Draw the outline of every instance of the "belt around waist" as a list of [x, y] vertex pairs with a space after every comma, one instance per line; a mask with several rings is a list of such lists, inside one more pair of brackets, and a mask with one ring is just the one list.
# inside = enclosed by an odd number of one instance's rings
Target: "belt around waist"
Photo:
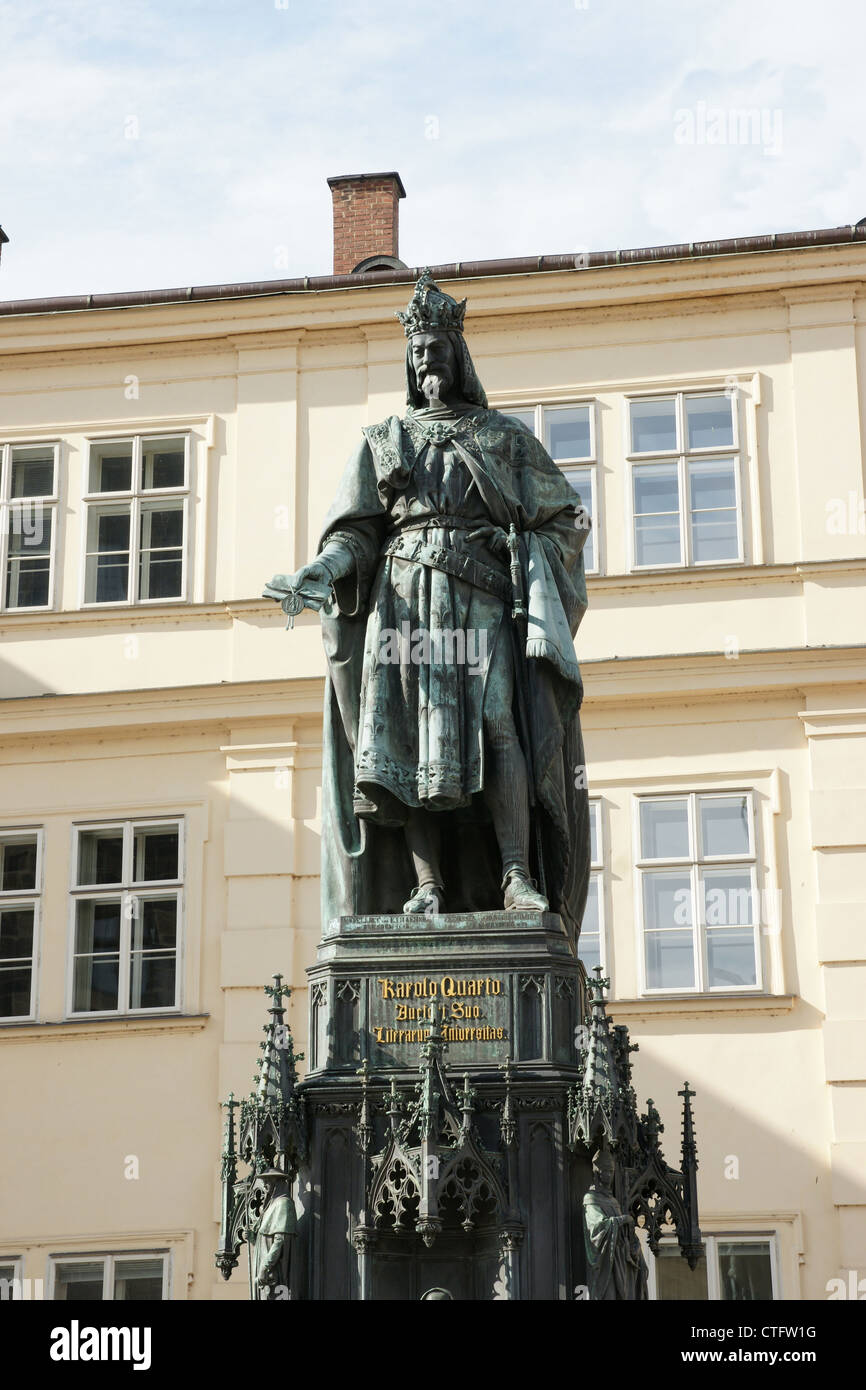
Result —
[[439, 570], [494, 595], [504, 602], [510, 602], [512, 597], [510, 580], [506, 575], [476, 560], [472, 557], [449, 548], [427, 544], [408, 536], [395, 536], [385, 544], [381, 553]]
[[490, 524], [483, 519], [470, 520], [459, 516], [439, 515], [420, 517], [408, 517], [398, 523], [399, 532], [429, 528], [460, 529], [475, 530]]

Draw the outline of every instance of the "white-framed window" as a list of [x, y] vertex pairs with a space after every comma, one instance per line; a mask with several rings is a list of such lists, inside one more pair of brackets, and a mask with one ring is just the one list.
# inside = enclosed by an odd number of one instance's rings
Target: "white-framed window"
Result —
[[0, 829], [0, 1020], [26, 1019], [35, 1017], [36, 971], [42, 877], [42, 833], [39, 828]]
[[627, 449], [631, 481], [632, 529], [632, 568], [639, 569], [703, 566], [744, 562], [740, 443], [736, 392], [705, 389], [626, 398]]
[[59, 1254], [51, 1257], [49, 1263], [49, 1299], [60, 1301], [159, 1301], [169, 1298], [170, 1261], [168, 1251], [135, 1251], [115, 1254], [67, 1255]]
[[175, 433], [88, 440], [82, 606], [110, 604], [143, 604], [185, 599], [187, 587], [189, 533], [190, 435]]
[[22, 1260], [20, 1256], [11, 1256], [5, 1255], [0, 1257], [0, 1301], [19, 1301], [22, 1294], [21, 1276], [22, 1268]]
[[180, 1006], [180, 948], [182, 925], [183, 823], [178, 817], [78, 825], [74, 828], [71, 945], [68, 1014], [164, 1012]]
[[644, 993], [754, 990], [761, 987], [760, 914], [757, 879], [754, 804], [752, 792], [708, 792], [636, 797], [637, 889], [637, 916], [642, 936], [642, 973]]
[[583, 962], [590, 978], [595, 967], [600, 965], [604, 975], [607, 967], [606, 954], [604, 907], [604, 883], [603, 876], [604, 854], [601, 803], [596, 800], [589, 802], [591, 841], [590, 872], [588, 894], [579, 937], [578, 956]]
[[658, 1256], [648, 1255], [648, 1291], [650, 1298], [662, 1301], [687, 1300], [714, 1301], [769, 1301], [781, 1298], [776, 1232], [758, 1233], [717, 1232], [704, 1235], [704, 1251], [694, 1271], [690, 1270], [675, 1239], [660, 1241]]
[[54, 442], [20, 444], [10, 443], [0, 445], [0, 573], [3, 577], [0, 592], [0, 608], [8, 612], [53, 607], [58, 490], [58, 444]]
[[505, 410], [509, 417], [518, 419], [536, 434], [553, 460], [557, 463], [579, 496], [580, 503], [592, 521], [583, 550], [585, 573], [599, 573], [599, 541], [597, 432], [594, 401], [560, 405], [542, 405]]

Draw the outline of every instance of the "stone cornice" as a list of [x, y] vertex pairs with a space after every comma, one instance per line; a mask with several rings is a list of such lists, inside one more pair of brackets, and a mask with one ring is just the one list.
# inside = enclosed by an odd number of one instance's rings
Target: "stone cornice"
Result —
[[[247, 721], [278, 726], [309, 724], [311, 733], [320, 726], [324, 689], [323, 677], [307, 676], [167, 688], [20, 697], [0, 701], [0, 735], [4, 748], [14, 753], [16, 740], [24, 741], [32, 752], [35, 741], [69, 746], [71, 737], [128, 737], [131, 731], [143, 738], [198, 734], [206, 726], [228, 729]], [[606, 659], [581, 662], [587, 694], [584, 710], [589, 719], [606, 708], [637, 703], [649, 712], [672, 703], [681, 709], [729, 698], [763, 700], [779, 694], [794, 700], [801, 711], [809, 690], [824, 691], [866, 681], [866, 648], [859, 646], [742, 651], [737, 660], [726, 660], [721, 652]]]
[[191, 1032], [203, 1030], [211, 1018], [210, 1014], [189, 1015], [177, 1014], [167, 1014], [156, 1016], [122, 1016], [37, 1022], [29, 1021], [18, 1023], [7, 1022], [0, 1025], [0, 1043], [45, 1042], [71, 1038], [86, 1039], [160, 1033]]
[[[710, 257], [644, 261], [529, 274], [524, 270], [510, 274], [469, 276], [441, 283], [471, 297], [473, 317], [466, 330], [482, 331], [503, 314], [672, 301], [702, 300], [710, 296], [815, 288], [829, 299], [839, 298], [839, 283], [860, 293], [866, 277], [866, 250], [862, 241], [746, 254], [731, 253]], [[237, 345], [241, 335], [354, 327], [391, 323], [394, 311], [406, 303], [405, 283], [257, 294], [240, 298], [186, 300], [93, 309], [20, 314], [0, 319], [0, 354], [97, 348], [110, 342], [112, 347], [224, 338]]]
[[[233, 622], [266, 619], [266, 626], [284, 627], [284, 619], [274, 601], [257, 598], [240, 598], [206, 603], [173, 602], [143, 606], [121, 604], [62, 611], [43, 610], [0, 614], [0, 639], [5, 631], [39, 630], [47, 641], [57, 629], [73, 626], [120, 629], [125, 632], [140, 627], [222, 624]], [[691, 592], [698, 588], [775, 585], [786, 584], [794, 586], [847, 574], [866, 576], [866, 557], [754, 565], [728, 565], [587, 576], [587, 594], [626, 594], [681, 587]], [[296, 626], [314, 626], [318, 621], [314, 613], [304, 612], [296, 620]]]
[[699, 995], [656, 997], [640, 999], [611, 999], [606, 1001], [608, 1015], [617, 1022], [629, 1023], [660, 1018], [701, 1018], [709, 1016], [728, 1016], [758, 1013], [773, 1016], [792, 1012], [797, 1000], [795, 995], [737, 994]]

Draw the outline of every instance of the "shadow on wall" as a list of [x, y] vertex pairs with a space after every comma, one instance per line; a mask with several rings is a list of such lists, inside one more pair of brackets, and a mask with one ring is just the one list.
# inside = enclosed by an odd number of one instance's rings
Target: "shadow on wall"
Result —
[[[669, 1164], [680, 1166], [681, 1089], [686, 1078], [695, 1089], [693, 1104], [698, 1155], [699, 1212], [704, 1237], [722, 1230], [727, 1236], [778, 1233], [780, 1296], [786, 1299], [827, 1298], [827, 1282], [839, 1275], [840, 1250], [823, 1116], [827, 1089], [822, 1083], [822, 1013], [800, 999], [792, 1012], [777, 1016], [693, 1019], [676, 1024], [662, 1019], [629, 1024], [631, 1040], [640, 1046], [633, 1058], [633, 1080], [641, 1112], [651, 1096], [665, 1126], [660, 1142]], [[858, 1200], [866, 1205], [866, 1173]], [[683, 1060], [670, 1065], [672, 1054]]]
[[[42, 681], [21, 670], [0, 656], [0, 700], [23, 698], [37, 696], [52, 695], [57, 693]], [[5, 636], [3, 640], [8, 643], [9, 637]]]

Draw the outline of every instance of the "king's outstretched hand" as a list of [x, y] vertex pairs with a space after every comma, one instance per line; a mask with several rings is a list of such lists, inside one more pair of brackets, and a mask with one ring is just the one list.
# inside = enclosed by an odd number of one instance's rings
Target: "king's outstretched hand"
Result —
[[322, 609], [329, 613], [333, 599], [332, 576], [330, 570], [319, 561], [313, 561], [292, 575], [277, 574], [264, 588], [263, 595], [278, 601], [291, 622], [305, 606], [317, 612]]

